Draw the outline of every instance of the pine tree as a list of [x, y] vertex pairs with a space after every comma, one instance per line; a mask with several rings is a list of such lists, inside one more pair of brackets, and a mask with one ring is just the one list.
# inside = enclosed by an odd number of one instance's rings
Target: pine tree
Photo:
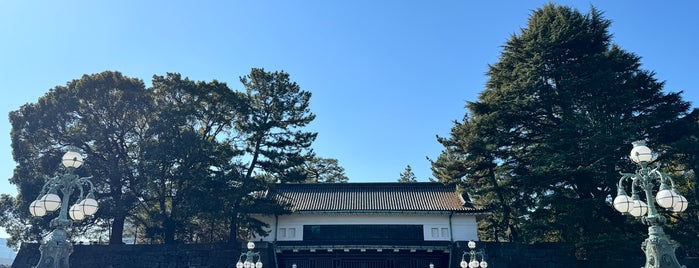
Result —
[[[239, 161], [237, 171], [231, 177], [231, 185], [235, 185], [235, 194], [229, 199], [230, 213], [229, 240], [234, 241], [239, 238], [247, 239], [250, 234], [239, 234], [242, 226], [259, 227], [259, 221], [248, 216], [252, 213], [261, 213], [254, 205], [268, 206], [260, 197], [252, 193], [264, 191], [271, 183], [296, 182], [302, 181], [307, 178], [301, 171], [305, 162], [312, 153], [310, 147], [318, 133], [303, 131], [304, 127], [314, 120], [315, 116], [309, 109], [311, 93], [301, 89], [299, 85], [289, 79], [289, 74], [284, 72], [267, 72], [263, 69], [253, 68], [249, 74], [239, 79], [245, 88], [244, 103], [239, 112], [243, 115], [235, 119], [235, 129], [239, 135], [229, 141], [243, 151], [246, 161]], [[262, 233], [262, 229], [256, 227], [255, 232]]]
[[400, 182], [405, 183], [413, 182], [417, 182], [417, 179], [415, 175], [412, 170], [411, 166], [409, 165], [407, 165], [404, 171], [405, 172], [400, 173], [400, 176], [398, 180], [396, 181]]
[[[664, 93], [662, 82], [657, 81], [653, 72], [641, 69], [640, 58], [612, 43], [608, 20], [594, 7], [587, 15], [568, 7], [549, 4], [532, 12], [527, 27], [507, 40], [498, 62], [490, 66], [486, 88], [476, 101], [467, 104], [468, 112], [462, 123], [455, 124], [450, 137], [438, 139], [446, 148], [433, 165], [434, 175], [442, 181], [459, 181], [465, 184], [470, 194], [480, 203], [493, 205], [494, 217], [480, 222], [493, 228], [491, 234], [506, 231], [500, 236], [487, 238], [529, 242], [548, 242], [555, 241], [576, 243], [580, 256], [606, 258], [624, 249], [635, 253], [645, 230], [639, 224], [615, 212], [606, 202], [607, 197], [615, 195], [619, 170], [634, 170], [627, 158], [631, 141], [645, 139], [656, 148], [667, 148], [687, 134], [678, 132], [672, 127], [689, 114], [689, 104], [681, 99], [680, 93]], [[610, 252], [609, 240], [617, 241]], [[626, 229], [630, 224], [633, 231]]]

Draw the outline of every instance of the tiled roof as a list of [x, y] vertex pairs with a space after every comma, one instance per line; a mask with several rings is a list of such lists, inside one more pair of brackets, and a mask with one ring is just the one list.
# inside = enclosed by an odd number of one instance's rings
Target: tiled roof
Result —
[[268, 197], [283, 203], [290, 203], [292, 211], [299, 213], [325, 212], [348, 213], [415, 212], [449, 212], [472, 213], [483, 212], [483, 210], [474, 208], [469, 204], [465, 204], [464, 200], [453, 185], [446, 185], [439, 183], [315, 183], [311, 184], [276, 184], [268, 193]]

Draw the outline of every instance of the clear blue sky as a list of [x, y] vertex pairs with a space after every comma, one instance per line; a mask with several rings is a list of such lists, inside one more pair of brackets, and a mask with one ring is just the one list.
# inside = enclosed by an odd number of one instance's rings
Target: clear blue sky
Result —
[[[313, 146], [319, 156], [338, 159], [352, 182], [395, 181], [408, 164], [421, 182], [432, 176], [426, 157], [436, 158], [442, 149], [435, 136], [447, 136], [454, 121], [463, 118], [465, 102], [476, 100], [485, 83], [487, 66], [496, 62], [504, 42], [525, 25], [531, 12], [548, 1], [378, 1], [374, 0], [320, 1], [143, 1], [139, 0], [105, 1], [48, 1], [0, 0], [0, 111], [5, 119], [0, 121], [0, 193], [16, 194], [16, 188], [7, 182], [15, 168], [10, 145], [10, 125], [6, 115], [26, 103], [34, 103], [51, 88], [82, 76], [111, 69], [149, 82], [153, 75], [177, 72], [194, 80], [225, 80], [232, 89], [242, 89], [237, 77], [248, 74], [252, 67], [262, 67], [269, 71], [284, 70], [304, 89], [312, 92], [311, 110], [318, 116], [309, 128], [320, 133]], [[593, 4], [614, 22], [611, 27], [615, 42], [625, 49], [643, 57], [643, 68], [655, 71], [658, 79], [666, 81], [666, 91], [685, 91], [683, 97], [698, 107], [697, 74], [699, 27], [699, 4], [695, 1], [558, 1], [587, 13]]]

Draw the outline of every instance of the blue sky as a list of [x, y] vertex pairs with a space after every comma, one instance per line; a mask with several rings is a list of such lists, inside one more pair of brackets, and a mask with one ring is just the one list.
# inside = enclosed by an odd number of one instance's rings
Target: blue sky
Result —
[[[0, 111], [5, 119], [0, 121], [0, 193], [16, 194], [16, 188], [7, 182], [15, 168], [10, 145], [10, 125], [6, 115], [26, 103], [34, 103], [51, 88], [82, 76], [111, 69], [149, 82], [153, 75], [177, 72], [194, 80], [224, 80], [233, 89], [242, 90], [238, 77], [248, 74], [252, 67], [286, 71], [304, 90], [312, 91], [311, 110], [318, 116], [309, 129], [320, 133], [313, 147], [319, 156], [338, 159], [352, 182], [394, 182], [409, 164], [420, 181], [426, 181], [432, 175], [427, 157], [436, 158], [442, 149], [435, 136], [448, 136], [453, 121], [463, 118], [466, 101], [475, 101], [485, 82], [487, 66], [496, 62], [505, 40], [525, 26], [531, 11], [544, 5], [547, 1], [378, 1], [374, 0], [330, 1], [134, 1], [46, 1], [0, 0]], [[696, 1], [557, 1], [586, 13], [592, 4], [613, 21], [611, 28], [615, 42], [625, 49], [641, 56], [644, 69], [656, 71], [658, 80], [666, 80], [666, 91], [684, 91], [683, 97], [698, 107], [697, 81], [699, 6]]]

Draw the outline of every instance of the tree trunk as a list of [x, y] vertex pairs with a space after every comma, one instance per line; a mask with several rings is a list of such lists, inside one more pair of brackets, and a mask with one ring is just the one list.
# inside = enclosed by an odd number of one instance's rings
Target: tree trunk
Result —
[[119, 216], [114, 219], [111, 227], [111, 231], [110, 235], [109, 242], [110, 245], [119, 244], [123, 244], [123, 235], [125, 219], [125, 216]]
[[488, 178], [495, 192], [499, 202], [502, 209], [503, 216], [502, 221], [500, 224], [511, 232], [507, 237], [508, 237], [509, 242], [515, 242], [519, 240], [518, 233], [515, 226], [511, 222], [511, 209], [510, 205], [506, 201], [504, 196], [503, 189], [499, 185], [495, 176], [495, 170], [490, 166], [489, 171]]
[[163, 222], [163, 235], [164, 243], [167, 244], [174, 244], [175, 242], [175, 226], [174, 221], [170, 218], [165, 218]]
[[235, 243], [237, 240], [237, 232], [238, 228], [237, 223], [237, 213], [233, 213], [235, 214], [230, 217], [229, 230], [229, 243]]

